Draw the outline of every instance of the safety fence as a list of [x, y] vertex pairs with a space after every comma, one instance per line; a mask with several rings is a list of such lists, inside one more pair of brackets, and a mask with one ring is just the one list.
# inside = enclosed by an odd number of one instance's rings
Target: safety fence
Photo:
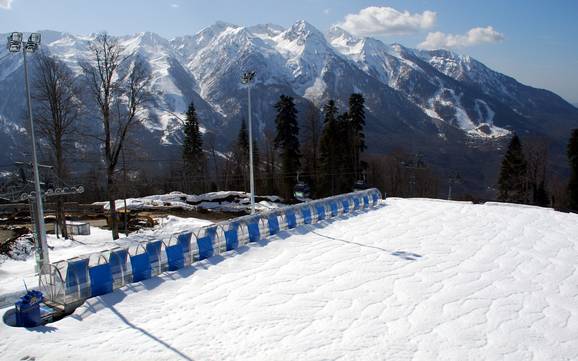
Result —
[[127, 284], [145, 280], [167, 271], [175, 271], [188, 266], [195, 262], [233, 250], [241, 246], [273, 236], [282, 231], [293, 229], [301, 225], [313, 224], [342, 215], [351, 215], [377, 206], [381, 197], [380, 190], [372, 189], [321, 199], [246, 216], [176, 234], [165, 240], [152, 240], [141, 241], [138, 245], [125, 248], [118, 247], [89, 255], [77, 257], [51, 264], [50, 271], [41, 276], [40, 287], [47, 300], [68, 310], [73, 309], [88, 298], [106, 294]]

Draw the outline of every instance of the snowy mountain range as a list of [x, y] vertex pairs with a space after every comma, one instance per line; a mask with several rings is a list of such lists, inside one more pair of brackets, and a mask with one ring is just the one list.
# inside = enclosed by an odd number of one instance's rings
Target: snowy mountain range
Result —
[[[499, 150], [512, 132], [547, 137], [553, 145], [554, 154], [560, 153], [571, 128], [578, 127], [578, 109], [551, 92], [526, 86], [507, 76], [492, 70], [473, 58], [444, 50], [425, 51], [407, 48], [399, 44], [386, 44], [374, 38], [358, 38], [335, 26], [323, 33], [305, 21], [298, 21], [289, 28], [268, 24], [245, 27], [219, 22], [196, 33], [169, 40], [151, 32], [119, 37], [127, 55], [138, 55], [149, 64], [152, 76], [150, 90], [153, 96], [137, 141], [148, 154], [174, 154], [181, 139], [180, 123], [175, 115], [184, 112], [191, 101], [195, 103], [204, 131], [215, 133], [217, 146], [225, 151], [238, 130], [241, 118], [246, 114], [246, 91], [239, 81], [240, 74], [249, 68], [257, 72], [253, 92], [253, 108], [258, 138], [274, 128], [274, 104], [282, 93], [295, 97], [301, 116], [310, 103], [320, 108], [329, 99], [335, 99], [341, 110], [345, 112], [348, 96], [356, 91], [365, 95], [368, 114], [367, 130], [369, 153], [384, 153], [400, 147], [409, 152], [423, 151], [429, 161], [445, 169], [457, 169], [474, 177], [487, 178], [484, 184], [490, 184]], [[5, 162], [21, 158], [25, 108], [21, 57], [8, 55], [3, 48], [0, 52], [0, 140], [6, 147], [1, 159]], [[44, 50], [60, 58], [80, 76], [79, 62], [90, 57], [88, 45], [95, 35], [82, 36], [42, 30]], [[94, 120], [86, 119], [87, 127], [98, 126]]]

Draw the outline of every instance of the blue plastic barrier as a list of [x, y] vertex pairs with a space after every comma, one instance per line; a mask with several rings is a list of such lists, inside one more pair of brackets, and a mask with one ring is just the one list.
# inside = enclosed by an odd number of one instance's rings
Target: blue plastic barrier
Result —
[[130, 257], [131, 266], [132, 270], [132, 282], [137, 282], [151, 278], [151, 265], [149, 261], [149, 255], [147, 252], [143, 252], [143, 253], [131, 256]]
[[110, 263], [106, 263], [98, 265], [89, 268], [90, 281], [91, 293], [91, 297], [93, 297], [105, 294], [112, 292], [113, 288], [113, 280]]
[[274, 235], [278, 233], [280, 229], [279, 226], [278, 217], [277, 219], [277, 214], [273, 213], [268, 216], [268, 223], [269, 231], [270, 235]]
[[295, 213], [292, 209], [285, 211], [285, 215], [287, 226], [290, 230], [291, 229], [295, 228], [297, 226], [297, 222]]
[[213, 256], [213, 252], [214, 252], [211, 238], [208, 235], [197, 239], [197, 243], [199, 252], [199, 260], [202, 260]]
[[301, 210], [303, 218], [304, 224], [311, 224], [312, 222], [312, 218], [311, 209], [308, 207], [302, 207]]
[[233, 250], [237, 248], [239, 244], [238, 231], [239, 227], [239, 223], [234, 223], [230, 224], [229, 229], [224, 232], [225, 236], [226, 244], [226, 250], [228, 251]]
[[206, 235], [212, 240], [216, 239], [217, 227], [209, 227], [211, 228], [206, 228]]
[[90, 290], [86, 288], [87, 279], [88, 275], [88, 259], [81, 259], [77, 260], [68, 262], [68, 266], [66, 274], [66, 286], [68, 290], [77, 290], [73, 292], [78, 294], [80, 298], [85, 298], [89, 297]]
[[146, 251], [149, 256], [149, 260], [151, 267], [151, 269], [155, 275], [161, 272], [161, 262], [160, 257], [161, 255], [162, 241], [153, 241], [146, 244]]
[[[211, 257], [222, 247], [229, 251], [239, 247], [241, 236], [245, 236], [245, 228], [240, 235], [241, 225], [246, 228], [249, 242], [256, 242], [270, 235], [278, 234], [282, 229], [292, 229], [302, 222], [307, 224], [344, 214], [349, 214], [355, 210], [376, 206], [381, 198], [381, 193], [376, 188], [348, 194], [262, 213], [261, 215], [244, 217], [178, 235], [176, 241], [166, 243], [164, 252], [162, 241], [151, 241], [140, 244], [136, 251], [125, 249], [115, 249], [101, 253], [101, 259], [108, 259], [108, 263], [88, 268], [88, 258], [66, 260], [53, 264], [51, 275], [57, 284], [53, 286], [65, 291], [59, 291], [46, 293], [56, 295], [54, 300], [65, 305], [73, 305], [80, 300], [110, 292], [115, 288], [131, 282], [139, 282], [165, 270], [175, 271], [196, 261]], [[191, 238], [193, 234], [202, 234], [204, 237], [196, 238], [198, 253], [198, 257], [193, 257]], [[130, 257], [132, 273], [128, 268], [127, 257]], [[280, 225], [279, 216], [284, 216], [284, 223]], [[139, 251], [142, 253], [132, 254]]]
[[321, 221], [325, 219], [325, 208], [323, 204], [319, 204], [315, 206], [315, 207], [317, 215], [317, 221]]
[[247, 226], [249, 234], [249, 242], [258, 242], [260, 239], [259, 222], [259, 218], [255, 218], [247, 223]]
[[111, 273], [114, 279], [116, 275], [122, 275], [116, 278], [121, 278], [127, 274], [127, 264], [128, 250], [124, 249], [118, 249], [111, 252], [109, 259], [109, 263], [111, 268]]
[[330, 203], [331, 215], [332, 217], [336, 217], [338, 214], [338, 207], [336, 202], [332, 202]]
[[182, 243], [177, 240], [176, 244], [169, 246], [165, 248], [167, 259], [168, 271], [174, 271], [183, 268], [185, 265], [185, 256]]
[[350, 199], [346, 198], [342, 200], [343, 212], [343, 214], [345, 214], [349, 213], [349, 200]]
[[191, 263], [190, 249], [192, 233], [188, 231], [188, 233], [180, 234], [177, 238], [177, 242], [181, 245], [183, 252], [186, 265]]

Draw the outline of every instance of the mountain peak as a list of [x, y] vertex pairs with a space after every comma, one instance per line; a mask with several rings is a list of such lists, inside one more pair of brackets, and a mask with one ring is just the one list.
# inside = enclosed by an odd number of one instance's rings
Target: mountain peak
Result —
[[136, 33], [136, 37], [143, 43], [150, 44], [160, 44], [167, 45], [167, 39], [164, 38], [156, 33], [148, 31], [144, 32]]
[[332, 25], [327, 33], [327, 39], [333, 47], [343, 54], [350, 54], [356, 51], [353, 49], [357, 49], [361, 41], [362, 40], [358, 38], [336, 25]]
[[197, 32], [195, 35], [196, 38], [203, 39], [211, 38], [223, 32], [230, 28], [234, 29], [239, 28], [239, 26], [222, 21], [218, 21], [214, 23], [214, 24], [204, 28]]
[[146, 51], [147, 52], [159, 52], [171, 46], [168, 40], [155, 33], [151, 32], [141, 32], [131, 36], [121, 37], [120, 40], [122, 41], [125, 48], [129, 53]]
[[304, 41], [310, 38], [324, 38], [323, 34], [316, 28], [305, 20], [299, 20], [292, 25], [285, 33], [284, 36], [286, 39], [291, 41], [298, 40]]
[[352, 40], [357, 40], [359, 39], [339, 26], [337, 25], [332, 25], [329, 29], [327, 33], [327, 37], [331, 40], [335, 39], [336, 38], [342, 38]]
[[274, 24], [268, 23], [266, 24], [260, 24], [248, 27], [248, 30], [256, 35], [264, 35], [268, 37], [271, 37], [276, 36], [285, 31], [286, 29], [281, 26]]

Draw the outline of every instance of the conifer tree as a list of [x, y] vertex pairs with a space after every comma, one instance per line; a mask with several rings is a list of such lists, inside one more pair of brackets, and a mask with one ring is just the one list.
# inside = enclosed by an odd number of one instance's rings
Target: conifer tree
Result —
[[339, 145], [338, 141], [339, 131], [339, 127], [337, 121], [337, 116], [338, 110], [334, 101], [330, 99], [323, 109], [324, 115], [324, 124], [320, 142], [320, 158], [321, 170], [320, 175], [322, 186], [319, 188], [327, 190], [324, 195], [336, 193], [336, 177], [338, 169], [339, 159], [338, 155], [339, 151]]
[[350, 192], [353, 185], [356, 179], [356, 145], [355, 141], [356, 137], [356, 132], [351, 120], [350, 114], [346, 112], [341, 114], [337, 118], [337, 131], [333, 141], [336, 145], [335, 150], [335, 156], [337, 163], [336, 169], [337, 171], [334, 177], [337, 185], [336, 189], [337, 193], [343, 193]]
[[533, 185], [532, 188], [532, 194], [533, 204], [539, 206], [543, 207], [547, 207], [550, 203], [548, 192], [546, 189], [545, 182], [543, 179], [538, 185]]
[[236, 189], [240, 190], [249, 191], [249, 140], [246, 122], [243, 118], [241, 124], [237, 138], [232, 150], [234, 163], [233, 172], [234, 170], [233, 179], [235, 180], [234, 185]]
[[354, 93], [349, 97], [349, 119], [351, 126], [353, 161], [353, 169], [356, 178], [360, 178], [361, 166], [360, 155], [366, 148], [364, 129], [365, 125], [365, 105], [364, 107], [365, 100], [362, 94]]
[[571, 171], [571, 175], [568, 187], [569, 208], [574, 211], [578, 211], [578, 129], [573, 129], [571, 137], [567, 149], [568, 160], [569, 160]]
[[280, 152], [281, 170], [283, 175], [282, 184], [282, 190], [284, 198], [290, 198], [295, 185], [297, 172], [300, 168], [300, 158], [301, 156], [299, 148], [299, 128], [297, 120], [297, 111], [292, 97], [281, 95], [280, 100], [276, 103], [275, 107], [277, 114], [275, 121], [276, 125], [276, 136], [274, 140], [275, 149]]
[[203, 190], [204, 178], [204, 158], [202, 136], [199, 127], [199, 122], [197, 117], [195, 108], [193, 103], [191, 102], [188, 108], [184, 125], [184, 138], [182, 148], [182, 156], [184, 164], [184, 169], [185, 183], [187, 186], [187, 191], [199, 192]]
[[304, 175], [301, 179], [309, 184], [312, 193], [315, 194], [319, 186], [319, 145], [322, 129], [322, 123], [319, 111], [311, 102], [307, 108], [305, 117], [302, 147], [302, 151], [304, 163], [303, 170]]
[[509, 145], [506, 153], [502, 162], [500, 175], [498, 183], [499, 187], [499, 194], [498, 199], [503, 202], [520, 203], [528, 203], [527, 172], [527, 163], [522, 150], [522, 146], [518, 136], [514, 135]]

